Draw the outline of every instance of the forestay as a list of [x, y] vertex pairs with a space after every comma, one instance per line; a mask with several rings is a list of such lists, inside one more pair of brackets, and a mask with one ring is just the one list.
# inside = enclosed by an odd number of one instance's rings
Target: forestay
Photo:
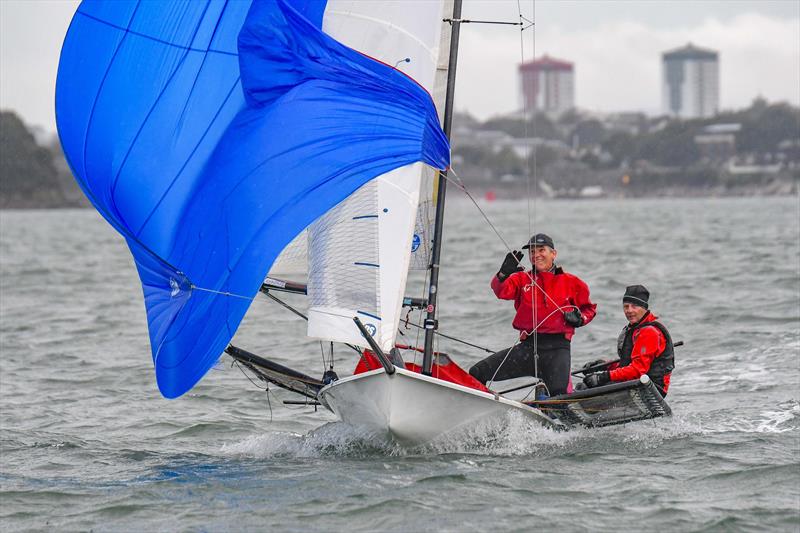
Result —
[[[56, 114], [61, 141], [77, 181], [100, 213], [126, 238], [142, 281], [157, 383], [164, 397], [177, 397], [191, 388], [216, 361], [235, 332], [277, 254], [306, 227], [374, 178], [421, 161], [439, 169], [448, 166], [449, 148], [428, 92], [407, 75], [349, 48], [321, 31], [325, 1], [286, 0], [246, 2], [121, 1], [80, 4], [62, 47], [56, 90]], [[416, 5], [407, 16], [417, 19]]]

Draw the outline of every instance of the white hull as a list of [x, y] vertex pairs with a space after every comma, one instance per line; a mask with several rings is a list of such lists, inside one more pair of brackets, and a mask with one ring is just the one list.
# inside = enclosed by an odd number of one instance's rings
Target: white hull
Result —
[[374, 432], [384, 433], [405, 444], [424, 444], [440, 436], [469, 427], [484, 419], [495, 419], [516, 412], [546, 427], [557, 427], [562, 425], [551, 419], [539, 410], [515, 401], [402, 369], [396, 368], [394, 375], [387, 375], [383, 368], [343, 378], [323, 388], [318, 395], [320, 401], [348, 424]]

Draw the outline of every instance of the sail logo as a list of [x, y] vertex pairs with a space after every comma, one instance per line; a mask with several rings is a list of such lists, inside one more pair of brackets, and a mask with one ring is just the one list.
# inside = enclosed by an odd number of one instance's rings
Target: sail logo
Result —
[[177, 296], [180, 292], [180, 286], [178, 282], [178, 281], [173, 278], [170, 278], [169, 282], [170, 286], [170, 296], [173, 297]]
[[369, 334], [369, 335], [373, 337], [377, 334], [377, 329], [375, 325], [371, 323], [367, 323], [366, 325], [365, 323], [365, 328]]
[[421, 239], [419, 235], [418, 234], [414, 234], [413, 236], [412, 245], [411, 249], [412, 253], [417, 251], [421, 244]]

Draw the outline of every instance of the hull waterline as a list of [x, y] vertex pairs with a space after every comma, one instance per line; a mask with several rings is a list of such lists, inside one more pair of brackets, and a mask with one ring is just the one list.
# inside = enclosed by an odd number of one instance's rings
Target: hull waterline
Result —
[[404, 444], [424, 444], [446, 434], [457, 432], [476, 424], [483, 420], [500, 418], [514, 412], [545, 427], [560, 428], [563, 424], [553, 420], [539, 410], [515, 401], [406, 370], [397, 368], [395, 374], [389, 375], [382, 369], [375, 370], [344, 378], [325, 387], [319, 393], [318, 399], [346, 423], [376, 433], [383, 433]]

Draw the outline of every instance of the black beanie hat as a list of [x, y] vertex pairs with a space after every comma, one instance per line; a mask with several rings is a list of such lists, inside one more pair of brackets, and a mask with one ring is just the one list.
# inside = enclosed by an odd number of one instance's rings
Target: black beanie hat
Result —
[[649, 291], [642, 285], [633, 285], [627, 287], [623, 299], [623, 303], [630, 303], [648, 310]]

